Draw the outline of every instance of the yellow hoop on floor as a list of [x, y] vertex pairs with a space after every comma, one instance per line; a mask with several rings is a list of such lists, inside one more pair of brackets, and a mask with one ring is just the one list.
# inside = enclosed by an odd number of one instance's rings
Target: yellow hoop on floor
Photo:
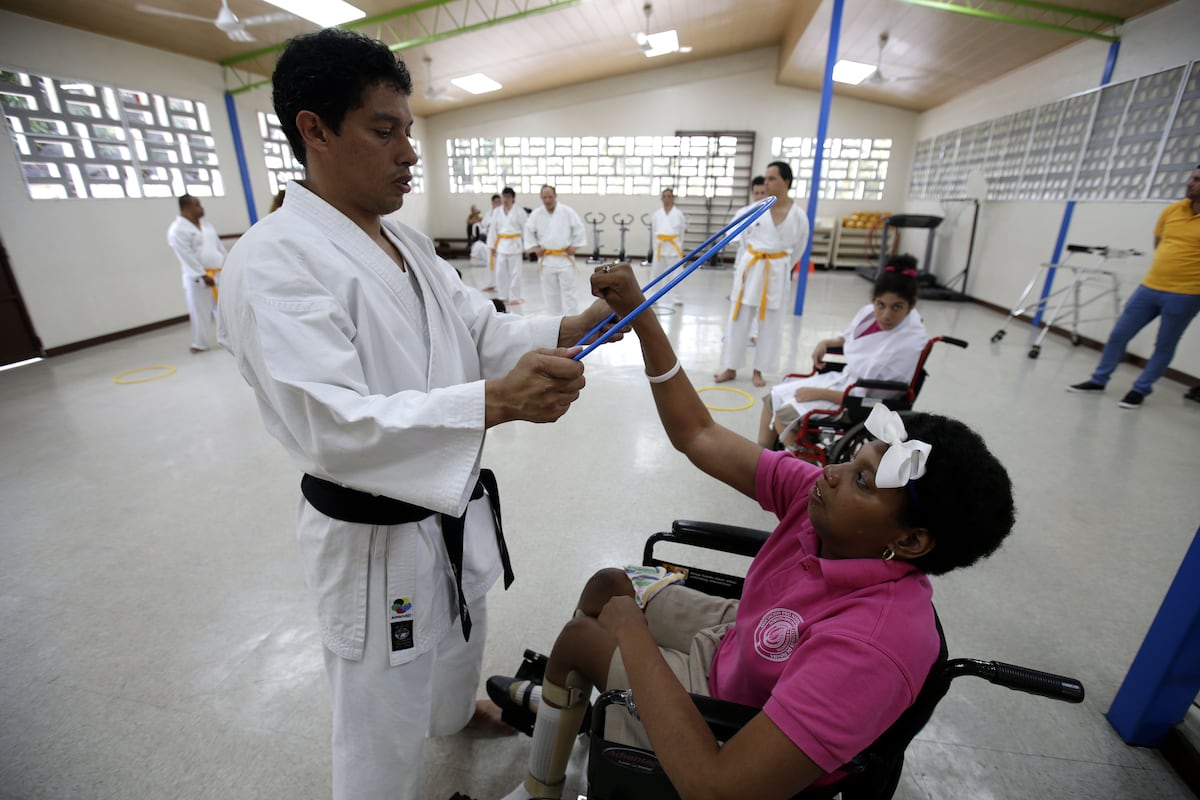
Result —
[[734, 387], [713, 386], [696, 389], [697, 393], [708, 391], [727, 391], [739, 394], [747, 398], [747, 402], [742, 405], [734, 407], [717, 407], [708, 405], [704, 406], [709, 410], [716, 411], [737, 411], [746, 409], [752, 407], [755, 401], [752, 395], [745, 391]]
[[[171, 376], [176, 373], [176, 367], [160, 365], [128, 370], [120, 373], [112, 379], [115, 384], [132, 384], [148, 382]], [[166, 372], [149, 377], [130, 380], [123, 380], [126, 376], [142, 372], [152, 371], [150, 370], [166, 370]]]

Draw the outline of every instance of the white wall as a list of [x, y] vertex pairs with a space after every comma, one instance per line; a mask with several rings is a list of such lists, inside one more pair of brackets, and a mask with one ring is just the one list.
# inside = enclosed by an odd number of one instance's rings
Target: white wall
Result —
[[[1002, 77], [919, 116], [914, 137], [918, 140], [1096, 88], [1100, 83], [1109, 50], [1108, 43], [1087, 40]], [[983, 204], [967, 293], [975, 297], [1007, 308], [1013, 306], [1038, 265], [1050, 259], [1064, 214], [1065, 202], [989, 201]], [[1113, 78], [1114, 83], [1184, 64], [1200, 55], [1195, 38], [1200, 12], [1200, 0], [1181, 0], [1171, 5], [1125, 24]], [[1153, 245], [1153, 227], [1165, 204], [1156, 202], [1077, 202], [1066, 242], [1140, 249], [1149, 253]], [[934, 269], [945, 281], [965, 266], [970, 217], [969, 209], [953, 222], [950, 215], [939, 231]], [[1171, 367], [1194, 376], [1200, 375], [1200, 325], [1193, 325], [1182, 341]], [[1120, 276], [1123, 297], [1127, 297], [1148, 269], [1150, 255], [1109, 264]], [[1146, 358], [1152, 352], [1156, 323], [1132, 341], [1129, 352]], [[1082, 326], [1083, 335], [1105, 341], [1113, 321], [1099, 320]], [[913, 201], [905, 209], [912, 212], [943, 214], [956, 206]], [[1085, 317], [1102, 317], [1109, 307], [1107, 298], [1087, 309]], [[1056, 287], [1067, 277], [1059, 274]]]
[[[756, 132], [754, 173], [761, 174], [769, 160], [772, 136], [815, 136], [819, 111], [820, 93], [775, 85], [778, 49], [767, 49], [597, 81], [501, 102], [439, 114], [427, 120], [428, 141], [426, 159], [446, 164], [445, 140], [463, 136], [561, 136], [670, 135], [677, 130], [748, 130]], [[857, 210], [898, 210], [906, 194], [916, 115], [912, 112], [840, 97], [833, 102], [828, 135], [832, 137], [891, 137], [895, 142], [883, 201], [821, 201], [817, 217], [845, 214]], [[482, 195], [432, 194], [431, 224], [436, 235], [459, 235], [471, 203], [489, 208], [491, 191]], [[661, 206], [657, 198], [560, 194], [560, 199], [580, 212], [631, 213], [638, 217]], [[647, 241], [645, 226], [635, 220], [627, 242], [629, 251], [638, 253]], [[616, 248], [615, 226], [606, 222], [602, 236], [606, 251]], [[517, 198], [520, 205], [535, 207], [540, 203], [536, 195]], [[744, 200], [736, 198], [732, 208], [737, 209]]]

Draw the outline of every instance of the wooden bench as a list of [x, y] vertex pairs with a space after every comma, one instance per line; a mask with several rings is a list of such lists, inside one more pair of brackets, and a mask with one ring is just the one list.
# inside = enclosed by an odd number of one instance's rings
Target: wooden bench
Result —
[[470, 258], [471, 243], [470, 240], [464, 237], [434, 237], [435, 251], [438, 256], [445, 259], [460, 258]]

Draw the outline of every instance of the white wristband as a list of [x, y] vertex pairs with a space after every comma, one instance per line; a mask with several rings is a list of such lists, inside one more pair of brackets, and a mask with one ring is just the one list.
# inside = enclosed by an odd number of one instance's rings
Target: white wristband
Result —
[[651, 383], [662, 383], [667, 381], [674, 377], [681, 369], [681, 365], [678, 358], [673, 367], [665, 373], [657, 376], [647, 376], [648, 381]]

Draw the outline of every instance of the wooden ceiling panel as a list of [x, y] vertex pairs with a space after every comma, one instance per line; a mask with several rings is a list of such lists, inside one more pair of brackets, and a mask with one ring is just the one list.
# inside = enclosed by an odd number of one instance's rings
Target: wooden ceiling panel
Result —
[[[404, 54], [414, 77], [413, 110], [421, 116], [570, 85], [771, 46], [782, 47], [777, 78], [780, 84], [820, 90], [831, 14], [831, 0], [652, 0], [651, 32], [676, 28], [682, 44], [694, 50], [648, 60], [640, 52], [632, 35], [645, 29], [644, 0], [588, 0], [575, 6], [557, 9], [412, 48]], [[837, 86], [837, 93], [917, 110], [929, 109], [996, 77], [1078, 41], [1070, 35], [928, 9], [893, 0], [846, 0], [838, 56], [874, 64], [879, 57], [879, 34], [886, 31], [890, 38], [882, 59], [884, 75], [915, 79], [854, 87]], [[249, 28], [257, 41], [249, 44], [232, 41], [211, 23], [148, 14], [137, 9], [139, 3], [215, 20], [221, 0], [0, 0], [2, 9], [216, 63], [317, 28], [301, 19]], [[1129, 17], [1169, 4], [1169, 0], [1055, 0], [1060, 5]], [[505, 85], [500, 92], [476, 97], [449, 86], [449, 79], [481, 71]], [[427, 0], [352, 0], [370, 16], [426, 4]], [[227, 0], [239, 18], [275, 13], [278, 9], [262, 0]], [[422, 58], [432, 57], [433, 85], [448, 89], [436, 103], [424, 99], [428, 76]], [[499, 0], [485, 5], [512, 13], [527, 6], [522, 0]], [[260, 71], [268, 73], [274, 57], [265, 57]]]

